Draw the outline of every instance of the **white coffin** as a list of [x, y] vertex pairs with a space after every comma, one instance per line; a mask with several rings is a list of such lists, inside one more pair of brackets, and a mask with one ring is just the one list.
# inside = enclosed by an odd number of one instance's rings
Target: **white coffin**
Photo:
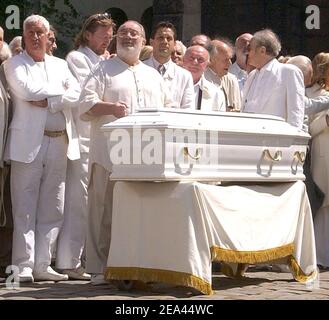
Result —
[[116, 180], [147, 181], [177, 181], [184, 180], [211, 181], [292, 181], [304, 179], [303, 166], [310, 136], [306, 133], [290, 125], [280, 118], [272, 116], [242, 113], [202, 113], [195, 111], [188, 111], [173, 109], [161, 110], [141, 111], [107, 124], [101, 128], [107, 138], [108, 150], [112, 164], [112, 170], [111, 179]]

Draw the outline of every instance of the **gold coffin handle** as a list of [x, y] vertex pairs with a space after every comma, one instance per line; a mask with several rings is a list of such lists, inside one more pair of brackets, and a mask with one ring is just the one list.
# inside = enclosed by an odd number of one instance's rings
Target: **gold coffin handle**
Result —
[[282, 152], [280, 151], [276, 151], [274, 155], [275, 156], [272, 156], [269, 150], [270, 149], [265, 149], [263, 152], [263, 156], [269, 160], [277, 162], [281, 160], [282, 158]]
[[189, 157], [193, 159], [194, 160], [198, 160], [202, 157], [201, 156], [200, 148], [197, 148], [194, 156], [192, 156], [189, 152], [188, 147], [184, 147], [183, 149], [184, 155]]
[[304, 164], [306, 157], [306, 156], [305, 152], [296, 151], [294, 154], [294, 158], [295, 158], [300, 162], [303, 164]]

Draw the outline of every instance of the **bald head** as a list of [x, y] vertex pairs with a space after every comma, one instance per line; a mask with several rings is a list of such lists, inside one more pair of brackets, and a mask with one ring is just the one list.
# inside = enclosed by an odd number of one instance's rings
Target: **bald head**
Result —
[[236, 40], [235, 44], [236, 56], [236, 61], [238, 65], [241, 69], [246, 70], [247, 66], [247, 58], [250, 40], [252, 39], [253, 35], [249, 33], [244, 33], [239, 36]]
[[187, 49], [185, 54], [183, 58], [183, 67], [189, 71], [191, 72], [194, 84], [196, 84], [200, 79], [207, 67], [209, 62], [209, 53], [207, 49], [202, 46], [198, 45], [193, 45]]
[[287, 64], [292, 64], [296, 66], [302, 71], [304, 78], [304, 83], [305, 87], [309, 86], [311, 83], [312, 78], [313, 74], [313, 69], [311, 60], [307, 57], [302, 55], [298, 55], [291, 58], [287, 61]]
[[237, 37], [236, 42], [235, 40], [235, 45], [236, 49], [241, 49], [241, 48], [245, 47], [246, 43], [249, 43], [251, 39], [253, 36], [252, 34], [248, 33], [244, 33]]
[[220, 77], [226, 75], [231, 64], [231, 60], [233, 56], [234, 52], [233, 48], [230, 44], [225, 42], [221, 40], [214, 40], [210, 42], [212, 46], [210, 52], [210, 68]]

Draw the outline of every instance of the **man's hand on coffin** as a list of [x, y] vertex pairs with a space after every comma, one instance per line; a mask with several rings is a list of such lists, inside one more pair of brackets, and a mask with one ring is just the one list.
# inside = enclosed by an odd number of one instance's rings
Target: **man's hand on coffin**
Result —
[[42, 99], [44, 100], [34, 101], [27, 101], [34, 106], [42, 108], [46, 108], [48, 106], [48, 102], [47, 99]]
[[119, 101], [117, 102], [112, 104], [113, 115], [117, 118], [119, 118], [127, 116], [129, 112], [128, 108], [126, 104], [127, 103], [121, 102], [123, 101]]

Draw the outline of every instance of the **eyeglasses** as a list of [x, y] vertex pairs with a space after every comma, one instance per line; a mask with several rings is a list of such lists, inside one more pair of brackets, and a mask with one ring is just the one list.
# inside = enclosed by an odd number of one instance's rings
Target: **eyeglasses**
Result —
[[192, 62], [194, 62], [196, 60], [198, 64], [202, 64], [208, 61], [202, 57], [196, 57], [188, 55], [187, 57], [186, 55], [186, 59]]
[[129, 35], [130, 35], [131, 38], [139, 38], [137, 37], [141, 36], [140, 32], [137, 31], [137, 30], [126, 28], [128, 29], [123, 29], [118, 31], [117, 33], [118, 37], [125, 37]]

